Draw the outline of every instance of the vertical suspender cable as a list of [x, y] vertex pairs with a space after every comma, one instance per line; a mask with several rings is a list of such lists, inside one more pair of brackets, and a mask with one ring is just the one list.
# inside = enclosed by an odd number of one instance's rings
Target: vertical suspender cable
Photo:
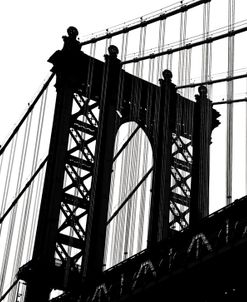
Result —
[[[125, 231], [124, 256], [130, 256], [133, 254], [134, 250], [133, 242], [136, 230], [136, 224], [137, 198], [138, 194], [136, 192], [128, 203], [126, 211], [127, 211], [126, 221], [125, 226]], [[129, 182], [127, 186], [129, 192], [138, 182], [140, 171], [140, 132], [139, 130], [131, 145], [130, 155], [129, 159], [130, 169], [129, 173], [130, 177]], [[141, 103], [140, 104], [141, 97], [140, 92], [142, 88], [137, 81], [133, 91], [134, 95], [133, 99], [135, 102], [134, 106], [135, 110], [134, 112], [134, 116], [137, 117], [139, 112]], [[142, 26], [140, 32], [139, 56], [143, 55], [145, 51], [146, 31], [146, 26]], [[143, 73], [143, 62], [139, 62], [136, 71], [136, 76], [142, 79]]]
[[[112, 38], [111, 37], [107, 37], [106, 40], [105, 49], [105, 53], [109, 52], [108, 51], [108, 47], [112, 44], [111, 43]], [[106, 33], [108, 36], [109, 34], [109, 32], [107, 28]]]
[[[208, 66], [207, 77], [207, 81], [210, 81], [212, 78], [212, 43], [209, 43], [208, 46]], [[213, 85], [209, 84], [208, 86], [207, 84], [208, 95], [209, 99], [211, 99], [213, 87]]]
[[[36, 155], [34, 161], [35, 162], [34, 169], [35, 170], [37, 166], [38, 160], [39, 150], [41, 142], [42, 133], [44, 120], [46, 105], [48, 91], [48, 87], [42, 97], [41, 104], [39, 122], [36, 136], [37, 140], [37, 142], [35, 152]], [[36, 226], [35, 221], [36, 223], [37, 219], [38, 211], [34, 211], [32, 215], [31, 228], [27, 252], [27, 256], [28, 260], [31, 255], [33, 247], [35, 234]], [[40, 199], [36, 198], [34, 200], [34, 209], [39, 209]], [[32, 195], [31, 196], [31, 201], [29, 202], [32, 202]], [[37, 185], [35, 189], [38, 189]], [[39, 182], [36, 183], [39, 184]]]
[[[229, 103], [231, 104], [227, 104], [227, 131], [226, 136], [227, 136], [226, 165], [226, 204], [230, 204], [232, 201], [232, 176], [233, 154], [233, 103]], [[232, 77], [234, 73], [234, 35], [229, 35], [228, 40], [228, 77]], [[228, 0], [228, 30], [229, 34], [234, 28], [235, 16], [235, 0]], [[234, 91], [233, 80], [227, 82], [227, 100], [232, 100]]]
[[[137, 206], [137, 201], [138, 201], [137, 197], [138, 192], [136, 192], [130, 200], [128, 204], [128, 218], [127, 222], [126, 223], [125, 246], [124, 251], [128, 253], [129, 256], [133, 255], [134, 249], [134, 238], [136, 230], [137, 216], [136, 218]], [[139, 182], [140, 168], [140, 159], [141, 151], [140, 153], [141, 141], [141, 133], [143, 132], [138, 131], [134, 139], [133, 140], [133, 160], [132, 158], [133, 163], [131, 166], [131, 184], [130, 191]], [[130, 223], [128, 223], [128, 219], [129, 220]]]
[[[124, 241], [123, 239], [125, 235], [125, 225], [127, 217], [127, 210], [125, 206], [119, 214], [119, 221], [117, 222], [119, 225], [116, 238], [117, 248], [118, 246], [117, 252], [114, 258], [115, 265], [119, 261], [123, 260], [124, 254]], [[124, 150], [122, 158], [121, 166], [124, 167], [121, 171], [120, 180], [120, 190], [118, 198], [118, 206], [120, 205], [122, 200], [124, 199], [127, 194], [129, 179], [129, 167], [128, 163], [130, 154], [129, 151], [129, 146]], [[131, 129], [128, 124], [128, 137], [131, 133]]]
[[[128, 245], [125, 250], [127, 251], [129, 256], [133, 255], [133, 254], [136, 249], [134, 246], [134, 240], [136, 231], [137, 223], [141, 223], [137, 219], [137, 212], [139, 207], [138, 206], [140, 202], [138, 199], [138, 190], [133, 196], [129, 203], [129, 211], [130, 223], [129, 238], [126, 237], [126, 244], [128, 239]], [[141, 136], [143, 136], [143, 131], [138, 131], [135, 138], [133, 142], [133, 164], [131, 167], [131, 185], [130, 190], [139, 182], [140, 174], [141, 170], [140, 169], [141, 161], [140, 163], [141, 157]], [[145, 52], [146, 32], [146, 26], [143, 27], [142, 39], [140, 41], [139, 55], [143, 56]], [[137, 103], [138, 111], [140, 111], [141, 100], [141, 96], [140, 91], [143, 88], [138, 86], [136, 92], [136, 96], [135, 98]], [[143, 65], [137, 76], [141, 78], [143, 77]], [[160, 43], [160, 47], [162, 43], [162, 36]], [[141, 164], [145, 165], [144, 163]]]
[[[131, 204], [134, 201], [130, 200], [125, 207], [126, 207], [126, 220], [124, 224], [124, 236], [123, 240], [124, 244], [123, 247], [122, 254], [123, 259], [126, 259], [129, 255], [129, 234], [131, 226], [131, 216], [132, 208]], [[127, 194], [131, 187], [133, 182], [133, 162], [132, 164], [134, 154], [135, 152], [135, 140], [132, 140], [131, 144], [129, 145], [130, 149], [130, 153], [129, 153], [127, 165], [128, 165], [128, 176], [127, 180], [128, 180], [127, 186], [125, 190]], [[131, 125], [132, 131], [133, 129], [133, 125]], [[124, 199], [126, 196], [125, 194]]]
[[[124, 259], [128, 251], [125, 249], [126, 245], [125, 243], [127, 239], [126, 236], [126, 222], [129, 215], [128, 211], [128, 207], [125, 206], [120, 212], [117, 217], [116, 223], [119, 225], [118, 230], [116, 234], [116, 251], [115, 256], [113, 260], [115, 264], [116, 263]], [[118, 201], [118, 206], [122, 202], [128, 193], [128, 191], [131, 186], [131, 182], [130, 178], [131, 168], [129, 164], [131, 160], [133, 150], [132, 143], [124, 150], [122, 158], [122, 163], [120, 164], [124, 167], [121, 171], [120, 180], [120, 189]], [[138, 82], [133, 79], [131, 95], [131, 106], [130, 119], [136, 115], [138, 110], [138, 95], [136, 90], [138, 87]], [[142, 52], [145, 46], [145, 27], [141, 27], [140, 33], [139, 48], [139, 52]], [[142, 67], [139, 62], [133, 65], [133, 74], [137, 75], [142, 72]], [[128, 136], [131, 134], [136, 126], [135, 127], [132, 123], [128, 125]], [[121, 239], [125, 238], [125, 242]]]
[[[185, 71], [185, 58], [186, 50], [182, 50], [180, 51], [179, 52], [178, 71], [178, 85], [183, 85], [184, 81]], [[181, 12], [180, 25], [180, 47], [184, 46], [185, 44], [186, 35], [187, 19], [187, 11], [185, 8], [185, 10]]]
[[[191, 67], [191, 60], [192, 52], [192, 48], [188, 48], [187, 50], [186, 48], [186, 56], [185, 69], [185, 73], [184, 82], [185, 84], [189, 84], [190, 83]], [[190, 97], [190, 89], [186, 89], [185, 92], [185, 97]]]
[[[25, 244], [27, 234], [27, 230], [29, 218], [30, 208], [31, 203], [34, 184], [32, 184], [29, 188], [24, 197], [25, 201], [25, 205], [23, 205], [20, 221], [20, 226], [18, 235], [16, 253], [14, 259], [14, 263], [12, 271], [12, 276], [11, 280], [14, 280], [16, 272], [21, 265], [21, 261], [23, 260], [23, 255]], [[34, 151], [31, 170], [31, 176], [34, 173], [37, 166], [38, 157], [41, 139], [42, 128], [43, 126], [44, 113], [47, 95], [47, 90], [43, 94], [39, 111], [38, 124], [35, 141]], [[16, 294], [16, 289], [14, 289], [9, 297], [9, 301], [13, 300], [13, 298]], [[31, 240], [33, 238], [28, 238]], [[29, 251], [26, 252], [29, 254]]]
[[[158, 47], [158, 52], [161, 52], [164, 47], [165, 43], [165, 33], [166, 23], [166, 19], [162, 19], [164, 20], [160, 20], [159, 29]], [[160, 83], [159, 82], [160, 76], [163, 70], [162, 71], [163, 67], [164, 56], [159, 56], [157, 59], [157, 73], [156, 84]]]
[[[212, 44], [210, 41], [202, 45], [202, 59], [201, 78], [201, 82], [205, 82], [211, 80], [211, 76], [212, 56]], [[210, 25], [210, 2], [208, 2], [203, 4], [203, 39], [205, 39], [205, 40], [209, 37]], [[208, 94], [210, 98], [212, 86], [211, 85], [208, 87]]]
[[[104, 267], [108, 266], [112, 264], [113, 255], [114, 247], [114, 241], [116, 234], [116, 221], [112, 221], [112, 223], [108, 226], [106, 228], [105, 246], [104, 259], [103, 265]], [[116, 177], [116, 173], [117, 163], [113, 160], [112, 167], [111, 182], [110, 186], [108, 209], [108, 219], [114, 209], [113, 210], [114, 204], [114, 190]], [[125, 51], [124, 51], [127, 46], [127, 42], [125, 38], [125, 34], [123, 34], [122, 42], [121, 57], [123, 57]], [[114, 147], [114, 152], [113, 154], [115, 155], [117, 151], [119, 143], [119, 132], [118, 132], [115, 138]], [[119, 96], [117, 100], [118, 104], [118, 108], [120, 105], [120, 101]], [[121, 72], [119, 76], [121, 77]]]
[[[107, 227], [109, 230], [108, 235], [111, 237], [108, 242], [109, 248], [109, 254], [105, 256], [109, 258], [108, 265], [112, 265], [120, 261], [122, 254], [122, 244], [123, 230], [125, 218], [125, 208]], [[121, 151], [120, 158], [113, 162], [113, 172], [111, 178], [111, 188], [112, 190], [110, 196], [110, 207], [108, 211], [108, 216], [112, 214], [112, 212], [121, 200], [121, 196], [125, 187], [124, 182], [127, 180], [123, 177], [124, 171], [128, 168], [124, 164], [126, 153], [125, 154], [126, 148]], [[118, 95], [117, 100], [118, 104], [117, 107], [121, 110], [123, 100], [124, 77], [124, 73], [120, 73]], [[128, 32], [127, 30], [123, 32], [121, 50], [121, 60], [125, 60], [126, 58], [128, 46]], [[116, 170], [119, 170], [120, 166], [121, 168], [120, 179], [118, 180], [120, 184], [120, 189], [117, 193], [113, 188], [116, 176]], [[117, 135], [115, 143], [115, 149], [114, 158], [116, 155], [116, 153], [119, 148], [119, 137], [121, 130]], [[112, 195], [113, 190], [116, 196]], [[117, 204], [115, 203], [117, 199]]]
[[[201, 77], [201, 81], [204, 82], [208, 80], [208, 76], [209, 58], [209, 43], [206, 43], [202, 45], [202, 60]], [[209, 20], [210, 12], [210, 3], [204, 3], [203, 6], [203, 39], [205, 40], [208, 38], [209, 34], [209, 28], [210, 24]]]
[[[119, 221], [118, 226], [119, 224], [119, 230], [117, 233], [116, 243], [117, 245], [117, 252], [114, 261], [116, 263], [124, 259], [128, 252], [126, 249], [126, 243], [128, 240], [128, 235], [129, 231], [127, 229], [129, 226], [126, 225], [126, 223], [129, 218], [129, 211], [128, 206], [122, 209], [118, 215]], [[133, 151], [131, 146], [128, 146], [125, 151], [124, 149], [121, 166], [125, 168], [121, 170], [120, 182], [121, 186], [120, 185], [119, 204], [124, 199], [127, 194], [129, 189], [131, 186], [131, 182], [130, 178], [131, 168], [126, 162], [131, 162], [131, 155]], [[131, 113], [130, 119], [136, 115], [139, 109], [139, 103], [137, 90], [138, 88], [138, 81], [134, 81], [132, 85], [131, 98]], [[142, 26], [140, 29], [139, 50], [140, 55], [144, 50], [145, 46], [146, 26]], [[142, 74], [143, 68], [143, 63], [138, 62], [133, 64], [133, 74], [136, 75]], [[128, 128], [128, 136], [133, 130], [133, 125], [129, 123]], [[125, 237], [125, 241], [121, 240]]]
[[[3, 258], [4, 260], [4, 264], [1, 268], [2, 276], [0, 287], [0, 297], [2, 294], [3, 288], [5, 280], [6, 273], [9, 266], [10, 249], [12, 244], [13, 238], [13, 232], [14, 230], [17, 211], [17, 206], [15, 206], [11, 213], [10, 222], [8, 227], [7, 236], [8, 240], [6, 246], [5, 244], [5, 249]], [[15, 196], [18, 194], [21, 188], [22, 181], [23, 179], [23, 175], [26, 159], [27, 150], [29, 133], [30, 133], [30, 127], [31, 123], [32, 113], [27, 117], [24, 136], [22, 149], [19, 167], [18, 179], [17, 180], [16, 192]]]
[[[148, 92], [146, 116], [146, 121], [147, 129], [150, 129], [152, 122], [153, 124], [151, 113], [152, 115], [152, 91], [153, 93], [151, 86]], [[148, 76], [148, 81], [151, 83], [153, 83], [154, 79], [154, 59], [150, 59], [149, 61]], [[162, 76], [160, 75], [159, 75], [160, 77]]]
[[94, 58], [95, 57], [96, 47], [96, 42], [92, 43], [90, 45], [90, 56]]
[[[105, 252], [104, 259], [104, 266], [108, 265], [111, 260], [113, 256], [114, 246], [114, 239], [116, 231], [116, 222], [114, 219], [111, 224], [107, 225], [106, 232]], [[111, 179], [108, 210], [108, 219], [111, 215], [114, 210], [114, 203], [115, 199], [114, 192], [116, 177], [116, 172], [117, 164], [118, 164], [115, 160], [113, 163]], [[118, 131], [116, 138], [114, 146], [114, 154], [116, 154], [118, 148], [119, 142], [119, 133]]]
[[[18, 137], [18, 132], [14, 137], [12, 141], [10, 153], [8, 164], [8, 166], [5, 183], [4, 188], [2, 203], [0, 213], [0, 217], [2, 217], [5, 211], [7, 200], [9, 192], [10, 183], [12, 175], [12, 172], [14, 160], [16, 148], [17, 141]], [[0, 225], [0, 234], [1, 236], [2, 225]]]
[[[145, 214], [148, 214], [147, 210], [149, 206], [150, 200], [148, 200], [146, 195], [147, 191], [147, 181], [145, 181], [142, 185], [140, 189], [141, 190], [139, 200], [140, 205], [139, 207], [138, 222], [138, 234], [136, 239], [137, 241], [137, 251], [138, 251], [142, 250], [144, 246], [147, 242], [143, 242], [144, 239], [147, 239], [143, 237], [144, 233], [144, 228], [148, 227], [144, 225], [145, 219]], [[144, 133], [143, 132], [141, 136], [141, 140], [140, 144], [142, 149], [143, 147], [143, 155], [141, 158], [143, 162], [142, 161], [141, 170], [141, 176], [145, 175], [148, 165], [148, 155], [149, 157], [148, 150], [148, 140], [145, 136], [144, 138]]]
[[[145, 51], [146, 33], [146, 25], [142, 25], [144, 26], [141, 26], [140, 31], [139, 50], [138, 56], [140, 57], [144, 55]], [[143, 73], [143, 61], [139, 61], [137, 64], [136, 75], [140, 77], [142, 77]]]
[[40, 171], [37, 181], [35, 199], [35, 203], [33, 212], [31, 232], [30, 237], [28, 249], [27, 259], [29, 260], [31, 257], [32, 250], [34, 242], [36, 228], [38, 220], [39, 207], [41, 199], [43, 186], [44, 183], [45, 167]]
[[169, 70], [172, 71], [172, 66], [173, 56], [173, 52], [171, 52], [167, 55], [166, 68], [167, 69]]
[[[127, 30], [124, 34], [123, 32], [122, 39], [121, 54], [121, 61], [125, 61], [127, 56], [128, 43], [128, 39], [129, 33]], [[125, 65], [123, 65], [122, 67], [124, 70], [125, 66]]]
[[[139, 214], [137, 213], [138, 217], [137, 222], [138, 220], [138, 234], [136, 240], [137, 241], [136, 245], [137, 251], [139, 251], [146, 247], [147, 241], [142, 241], [148, 239], [144, 237], [144, 231], [146, 231], [149, 225], [145, 226], [144, 223], [146, 222], [145, 218], [147, 217], [150, 205], [150, 200], [147, 199], [147, 181], [145, 181], [140, 188], [139, 205]], [[149, 167], [149, 158], [153, 154], [148, 154], [149, 150], [149, 142], [143, 131], [141, 137], [141, 143], [140, 141], [142, 152], [142, 160], [140, 173], [142, 177], [146, 172]], [[147, 116], [146, 121], [147, 129], [149, 129], [151, 122], [152, 90], [147, 95], [147, 112], [146, 110]], [[149, 59], [148, 82], [153, 84], [154, 80], [154, 65], [155, 59]], [[163, 47], [164, 43], [165, 33], [165, 19], [164, 22], [160, 23], [159, 42], [160, 47]], [[156, 72], [157, 72], [156, 77], [157, 81], [161, 77], [163, 65], [163, 59], [157, 63], [160, 64]], [[152, 89], [150, 86], [150, 90]]]
[[[119, 219], [121, 220], [122, 213], [116, 217], [117, 218], [110, 223], [112, 224], [107, 225], [107, 232], [105, 246], [105, 256], [104, 265], [108, 266], [113, 264], [117, 261], [116, 255], [118, 254], [116, 246], [120, 244], [121, 240], [119, 237], [119, 230], [117, 230], [118, 226]], [[114, 189], [115, 185], [116, 177], [116, 171], [121, 164], [121, 168], [123, 163], [124, 162], [120, 162], [120, 158], [119, 160], [113, 160], [113, 165], [112, 170], [110, 190], [109, 201], [108, 216], [109, 218], [114, 210], [114, 206], [116, 206], [115, 202], [119, 199], [119, 191], [117, 196], [115, 196], [116, 193]], [[119, 83], [117, 101], [117, 108], [121, 111], [122, 104], [123, 98], [123, 93], [124, 73], [120, 72], [119, 77]], [[127, 30], [122, 34], [121, 57], [122, 61], [126, 59], [127, 52], [128, 46], [128, 36], [129, 34]], [[118, 130], [116, 137], [114, 147], [114, 158], [118, 152], [119, 144], [119, 137], [120, 133]], [[117, 123], [114, 128], [117, 129]], [[122, 160], [124, 155], [121, 154]]]

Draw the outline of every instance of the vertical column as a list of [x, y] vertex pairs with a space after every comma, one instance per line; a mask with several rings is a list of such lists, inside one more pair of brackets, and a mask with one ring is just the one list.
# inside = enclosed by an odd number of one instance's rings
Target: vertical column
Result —
[[55, 111], [54, 120], [46, 172], [40, 211], [33, 256], [33, 264], [32, 268], [33, 272], [33, 278], [27, 284], [26, 302], [37, 301], [48, 301], [52, 280], [50, 279], [54, 263], [54, 257], [60, 208], [60, 203], [62, 199], [62, 191], [64, 171], [65, 159], [69, 128], [69, 117], [71, 113], [71, 107], [73, 95], [73, 91], [69, 89], [58, 91]]
[[[179, 86], [185, 84], [186, 63], [186, 61], [187, 49], [183, 50], [180, 50], [179, 53], [178, 72], [178, 84]], [[187, 21], [187, 8], [181, 4], [181, 8], [183, 8], [183, 9], [180, 16], [180, 34], [179, 47], [181, 47], [185, 46], [186, 41]]]
[[[164, 49], [165, 41], [166, 19], [162, 19], [164, 20], [160, 20], [159, 29], [158, 49], [158, 52], [160, 52]], [[163, 62], [164, 60], [164, 56], [159, 56], [157, 59], [157, 83], [160, 75], [162, 71]]]
[[202, 218], [209, 214], [209, 165], [210, 147], [212, 124], [212, 105], [211, 101], [207, 97], [207, 88], [204, 86], [200, 86], [198, 90], [200, 95], [196, 95], [196, 102], [194, 112], [193, 140], [193, 155], [192, 172], [191, 195], [191, 201], [190, 224], [193, 226]]
[[119, 82], [121, 67], [120, 62], [117, 58], [118, 49], [114, 46], [109, 46], [109, 55], [105, 55], [105, 61], [104, 82], [101, 97], [100, 119], [99, 130], [97, 141], [94, 177], [92, 186], [91, 201], [88, 217], [86, 232], [85, 254], [83, 266], [83, 277], [87, 281], [95, 280], [100, 275], [102, 271], [104, 252], [108, 206], [109, 195], [113, 158], [115, 137], [117, 128], [117, 124], [116, 124], [118, 116], [116, 112], [118, 100]]
[[57, 91], [57, 95], [49, 152], [40, 210], [32, 260], [28, 270], [29, 275], [27, 282], [27, 286], [25, 302], [44, 302], [49, 300], [49, 295], [53, 285], [54, 257], [57, 236], [60, 207], [62, 196], [63, 180], [69, 133], [70, 121], [74, 91], [79, 87], [81, 81], [80, 72], [81, 67], [80, 60], [82, 54], [79, 47], [76, 38], [78, 32], [73, 26], [68, 29], [68, 37], [64, 37], [64, 46], [63, 50], [55, 52], [49, 60], [54, 66], [52, 70], [56, 72], [57, 80], [56, 85]]
[[164, 80], [160, 80], [161, 87], [160, 90], [160, 98], [157, 98], [157, 103], [154, 105], [155, 109], [153, 139], [153, 152], [154, 162], [153, 179], [151, 203], [149, 229], [149, 234], [148, 243], [150, 247], [157, 242], [167, 238], [169, 229], [169, 206], [170, 188], [171, 166], [171, 152], [172, 154], [171, 145], [171, 124], [174, 117], [174, 113], [175, 109], [177, 96], [174, 84], [171, 83], [172, 74], [169, 70], [165, 70], [163, 73]]
[[[233, 113], [234, 103], [227, 103], [227, 123], [226, 142], [227, 146], [226, 155], [226, 205], [230, 204], [232, 201], [232, 177], [233, 155]], [[228, 34], [229, 32], [228, 41], [228, 70], [227, 74], [230, 79], [234, 74], [234, 36], [231, 32], [234, 30], [235, 16], [235, 0], [228, 0]], [[233, 100], [234, 92], [234, 85], [233, 80], [227, 81], [227, 101]]]
[[[211, 66], [211, 43], [206, 43], [202, 45], [202, 58], [201, 77], [201, 82], [204, 82], [210, 80]], [[210, 2], [208, 2], [203, 4], [203, 33], [202, 35], [204, 40], [208, 39], [209, 35], [210, 25]]]

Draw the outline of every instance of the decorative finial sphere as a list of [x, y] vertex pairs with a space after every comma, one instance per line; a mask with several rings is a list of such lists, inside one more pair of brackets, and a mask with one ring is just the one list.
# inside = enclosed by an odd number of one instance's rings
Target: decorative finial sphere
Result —
[[112, 56], [117, 57], [117, 56], [119, 52], [118, 48], [114, 45], [110, 45], [108, 48], [109, 55]]
[[79, 35], [79, 33], [76, 27], [72, 26], [70, 26], [67, 30], [68, 36], [72, 37], [76, 37], [75, 38]]
[[171, 80], [173, 76], [171, 71], [167, 69], [165, 69], [162, 73], [164, 80], [166, 80], [171, 81]]
[[206, 95], [207, 93], [207, 87], [202, 85], [198, 87], [198, 91], [200, 95]]

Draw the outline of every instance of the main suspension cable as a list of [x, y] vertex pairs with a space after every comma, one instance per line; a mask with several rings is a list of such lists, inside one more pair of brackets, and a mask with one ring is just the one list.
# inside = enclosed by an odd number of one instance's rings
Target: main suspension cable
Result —
[[27, 112], [24, 115], [18, 124], [14, 129], [9, 137], [0, 150], [0, 156], [1, 156], [9, 144], [24, 122], [29, 114], [30, 114], [44, 92], [51, 82], [55, 75], [55, 73], [52, 73], [48, 79], [43, 86], [41, 90], [38, 94], [37, 96], [28, 108]]
[[[9, 191], [10, 181], [12, 176], [12, 172], [14, 160], [15, 153], [16, 149], [16, 145], [18, 136], [16, 135], [12, 141], [10, 153], [8, 164], [8, 167], [5, 182], [3, 194], [2, 203], [1, 207], [0, 216], [1, 216], [4, 214], [7, 202], [8, 195]], [[0, 235], [1, 233], [2, 228], [0, 222]]]
[[133, 195], [141, 185], [147, 178], [152, 171], [153, 171], [153, 167], [151, 167], [139, 182], [135, 187], [129, 194], [125, 199], [120, 205], [118, 208], [112, 215], [108, 220], [107, 223], [108, 224], [113, 220], [120, 211]]
[[48, 155], [41, 163], [40, 165], [35, 172], [30, 178], [18, 195], [14, 200], [6, 211], [0, 218], [0, 225], [1, 225], [7, 216], [18, 202], [19, 200], [29, 187], [32, 183], [35, 178], [46, 163], [48, 158]]
[[[5, 278], [7, 271], [10, 255], [10, 250], [12, 243], [13, 239], [13, 235], [15, 224], [16, 217], [17, 213], [17, 209], [16, 204], [13, 208], [11, 215], [7, 233], [7, 238], [8, 238], [7, 242], [5, 246], [4, 255], [3, 257], [4, 261], [1, 268], [2, 276], [0, 284], [0, 296], [1, 296], [3, 289], [5, 281]], [[27, 118], [22, 149], [20, 162], [18, 171], [18, 176], [16, 188], [16, 192], [15, 197], [19, 193], [21, 186], [23, 178], [24, 169], [27, 151], [27, 148], [29, 140], [28, 139], [30, 131], [32, 112]]]
[[17, 284], [19, 281], [19, 279], [16, 279], [8, 289], [0, 298], [0, 302], [4, 300], [6, 297]]

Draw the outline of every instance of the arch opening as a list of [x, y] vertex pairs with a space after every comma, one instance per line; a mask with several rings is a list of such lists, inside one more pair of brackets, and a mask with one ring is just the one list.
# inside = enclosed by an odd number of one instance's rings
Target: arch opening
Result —
[[104, 269], [108, 269], [113, 266], [147, 248], [147, 244], [151, 195], [152, 174], [153, 160], [153, 154], [151, 145], [147, 136], [137, 123], [133, 122], [129, 122], [121, 125], [117, 133], [115, 141], [114, 159], [113, 163], [110, 190], [108, 212], [108, 220], [106, 232], [104, 260]]

